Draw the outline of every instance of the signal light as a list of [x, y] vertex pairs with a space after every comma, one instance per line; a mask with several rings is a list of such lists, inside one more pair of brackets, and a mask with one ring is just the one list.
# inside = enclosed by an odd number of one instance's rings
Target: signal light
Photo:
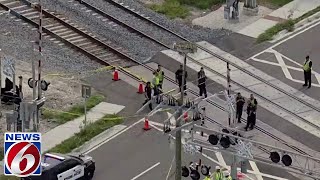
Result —
[[202, 165], [201, 168], [201, 173], [205, 176], [209, 175], [211, 167], [210, 166]]
[[200, 173], [196, 170], [191, 170], [190, 176], [192, 180], [199, 180], [200, 178]]
[[189, 169], [185, 166], [183, 166], [182, 169], [182, 176], [184, 177], [188, 177], [189, 175]]
[[283, 155], [282, 158], [282, 163], [286, 166], [290, 166], [292, 163], [292, 158], [288, 155]]
[[212, 135], [209, 135], [208, 139], [209, 143], [213, 145], [217, 145], [219, 141], [219, 139], [217, 135], [216, 135], [210, 134]]
[[280, 156], [278, 152], [271, 152], [270, 155], [271, 161], [275, 163], [281, 162], [280, 161]]

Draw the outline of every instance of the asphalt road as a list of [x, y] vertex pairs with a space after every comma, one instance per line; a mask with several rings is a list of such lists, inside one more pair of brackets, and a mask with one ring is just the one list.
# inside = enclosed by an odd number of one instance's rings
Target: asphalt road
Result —
[[[153, 128], [151, 130], [147, 131], [142, 130], [143, 124], [142, 122], [133, 127], [92, 152], [88, 154], [96, 160], [96, 172], [93, 180], [118, 179], [134, 180], [135, 178], [140, 180], [161, 179], [166, 179], [167, 174], [174, 155], [174, 150], [171, 150], [169, 145], [168, 136]], [[188, 154], [183, 154], [183, 165], [187, 165], [192, 161], [198, 161], [200, 157], [203, 164], [210, 164], [213, 168], [216, 165], [199, 155], [200, 154], [192, 156]], [[172, 170], [170, 174], [174, 173]], [[215, 156], [211, 155], [209, 156], [213, 157]], [[144, 172], [146, 174], [140, 174]], [[173, 169], [174, 171], [174, 164]]]
[[[313, 86], [310, 90], [301, 86], [304, 82], [303, 72], [301, 66], [304, 62], [307, 55], [309, 55], [311, 60], [313, 61], [313, 71], [319, 73], [320, 71], [320, 65], [319, 61], [320, 53], [319, 49], [320, 45], [320, 24], [319, 24], [297, 35], [293, 35], [293, 37], [279, 44], [273, 45], [275, 46], [271, 48], [276, 52], [265, 52], [265, 49], [262, 54], [255, 56], [260, 60], [249, 59], [248, 63], [276, 78], [301, 91], [311, 97], [318, 99], [320, 98], [320, 92], [319, 94], [320, 84], [320, 75], [318, 78], [319, 80], [317, 80], [315, 74], [312, 75], [312, 80]], [[277, 58], [276, 53], [278, 56]]]

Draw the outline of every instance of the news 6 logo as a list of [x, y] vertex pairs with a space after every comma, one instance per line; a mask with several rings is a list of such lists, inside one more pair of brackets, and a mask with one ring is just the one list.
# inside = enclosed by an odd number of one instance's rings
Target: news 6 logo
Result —
[[32, 175], [41, 175], [41, 133], [5, 133], [4, 136], [5, 141], [4, 142], [4, 174], [7, 175], [21, 177], [26, 177]]

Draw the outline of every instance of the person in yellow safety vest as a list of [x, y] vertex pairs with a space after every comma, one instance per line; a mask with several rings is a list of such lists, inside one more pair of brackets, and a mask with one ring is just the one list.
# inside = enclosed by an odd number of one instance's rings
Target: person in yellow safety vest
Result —
[[213, 177], [213, 180], [223, 180], [223, 175], [221, 171], [221, 168], [218, 166], [216, 166], [216, 170], [212, 175], [211, 177]]
[[154, 96], [157, 96], [159, 93], [158, 86], [159, 88], [159, 76], [158, 78], [156, 70], [153, 74], [154, 76], [152, 80], [152, 84], [154, 92]]
[[250, 96], [250, 99], [248, 100], [247, 113], [248, 114], [247, 119], [247, 124], [245, 128], [246, 132], [248, 129], [248, 127], [251, 131], [253, 129], [256, 123], [256, 114], [257, 106], [258, 102], [257, 101], [254, 97], [252, 93]]
[[302, 86], [308, 86], [309, 89], [311, 86], [311, 75], [312, 65], [312, 61], [311, 61], [309, 56], [306, 56], [306, 59], [304, 65], [303, 64], [304, 76], [305, 84]]
[[206, 176], [203, 180], [211, 180], [210, 174]]
[[163, 82], [164, 78], [164, 73], [162, 69], [161, 65], [158, 65], [157, 74], [158, 72], [159, 82], [159, 88], [162, 89]]
[[229, 172], [225, 171], [224, 171], [223, 175], [224, 173], [224, 179], [222, 180], [232, 180], [232, 177], [231, 177]]

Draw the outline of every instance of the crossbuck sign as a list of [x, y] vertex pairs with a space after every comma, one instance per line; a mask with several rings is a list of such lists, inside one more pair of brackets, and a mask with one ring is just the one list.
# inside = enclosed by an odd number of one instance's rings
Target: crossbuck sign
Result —
[[173, 49], [181, 53], [193, 53], [197, 52], [197, 45], [193, 43], [187, 42], [184, 42], [180, 43], [174, 43], [173, 45]]

